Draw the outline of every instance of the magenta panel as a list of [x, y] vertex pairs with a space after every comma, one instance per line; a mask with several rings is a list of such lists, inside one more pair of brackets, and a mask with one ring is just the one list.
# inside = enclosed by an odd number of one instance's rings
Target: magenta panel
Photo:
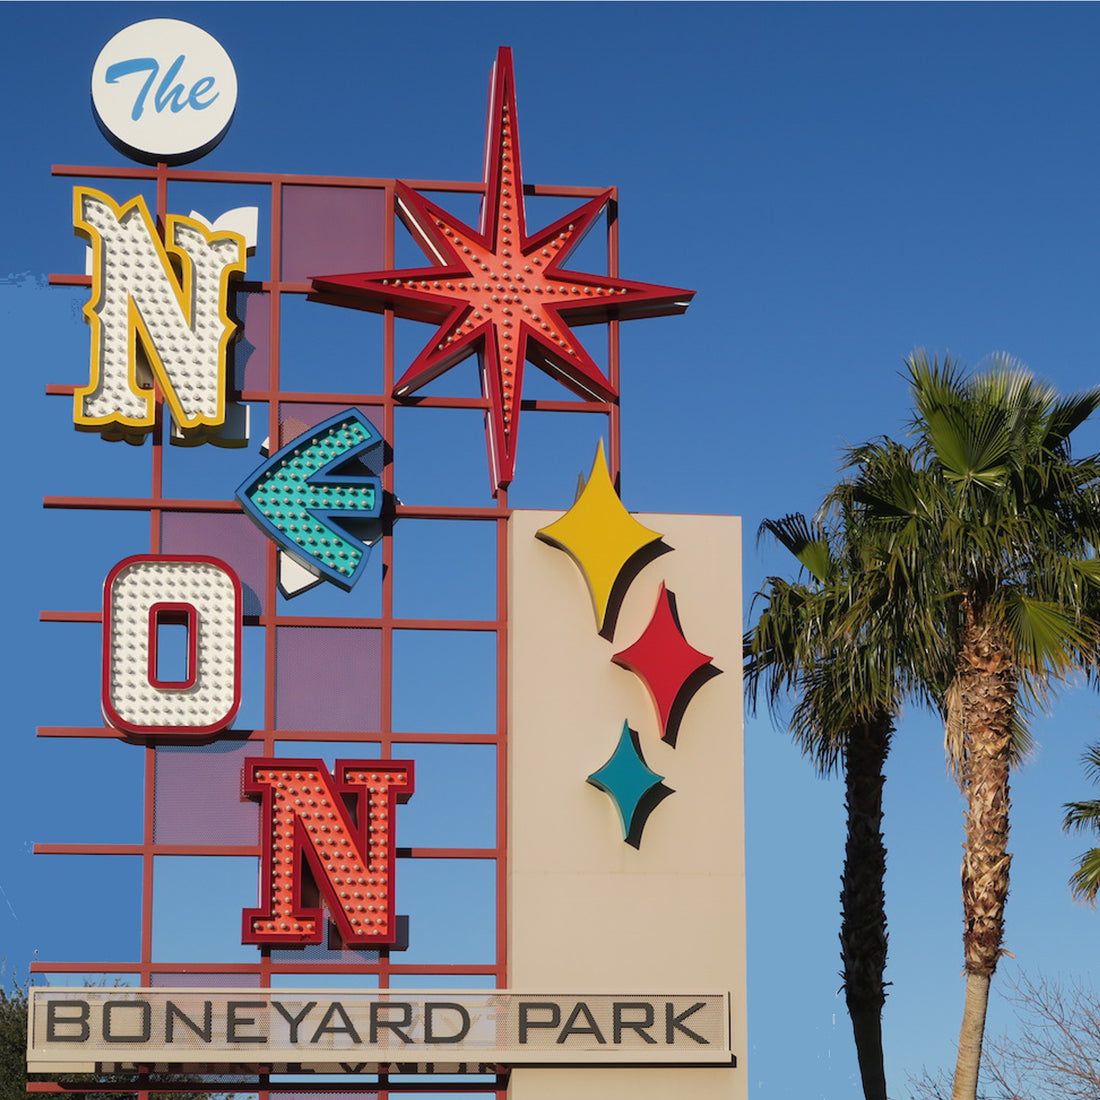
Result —
[[319, 1091], [305, 1091], [283, 1092], [274, 1095], [278, 1096], [280, 1100], [336, 1100], [337, 1096], [341, 1100], [379, 1100], [381, 1094], [377, 1091], [371, 1092], [340, 1092], [317, 1090]]
[[211, 555], [224, 561], [236, 572], [244, 587], [243, 610], [246, 615], [262, 613], [262, 596], [265, 589], [267, 540], [261, 531], [245, 515], [222, 513], [171, 512], [163, 514], [161, 528], [161, 552], [181, 555], [196, 554]]
[[[285, 446], [321, 422], [347, 410], [349, 406], [342, 404], [328, 404], [304, 402], [286, 402], [279, 405], [279, 446]], [[366, 416], [380, 433], [383, 428], [384, 411], [380, 406], [352, 405]], [[384, 448], [380, 448], [364, 457], [364, 462], [375, 475], [382, 472]]]
[[282, 280], [289, 282], [305, 282], [316, 276], [331, 274], [381, 270], [384, 266], [384, 243], [387, 214], [384, 189], [294, 185], [286, 185], [282, 193]]
[[[289, 949], [271, 948], [270, 955], [273, 962], [302, 963], [313, 962], [318, 964], [318, 972], [322, 973], [326, 965], [353, 964], [361, 965], [378, 962], [380, 955], [379, 951], [353, 950], [331, 947], [336, 941], [334, 930], [330, 923], [326, 928], [326, 942], [316, 945], [305, 945], [301, 948]], [[361, 984], [358, 980], [353, 981], [349, 977], [348, 986]], [[407, 927], [407, 919], [399, 917], [397, 918]], [[273, 980], [273, 984], [278, 985], [278, 981]]]
[[[280, 445], [284, 446], [312, 427], [337, 414], [346, 411], [348, 406], [340, 404], [328, 404], [297, 402], [286, 402], [279, 405], [280, 427]], [[381, 432], [384, 411], [380, 406], [358, 405], [354, 406], [365, 415], [377, 429]]]
[[245, 988], [259, 988], [259, 975], [243, 973], [205, 972], [189, 971], [185, 973], [153, 973], [150, 983], [152, 987], [181, 988], [201, 988], [205, 987], [230, 988], [238, 987]]
[[241, 776], [245, 757], [262, 755], [262, 745], [245, 741], [224, 741], [206, 746], [163, 746], [156, 749], [156, 787], [154, 810], [154, 840], [161, 844], [216, 845], [258, 844], [259, 835], [258, 808], [255, 802], [241, 800]]
[[276, 632], [276, 728], [286, 730], [378, 732], [380, 725], [382, 631], [376, 629], [319, 627], [279, 627]]
[[234, 302], [241, 328], [238, 338], [233, 346], [234, 382], [237, 389], [266, 391], [269, 385], [270, 375], [271, 300], [269, 294], [264, 292], [242, 292], [235, 295]]

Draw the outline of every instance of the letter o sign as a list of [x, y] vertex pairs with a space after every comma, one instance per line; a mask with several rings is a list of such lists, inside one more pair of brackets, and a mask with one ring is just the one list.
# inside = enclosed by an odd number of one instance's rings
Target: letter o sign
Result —
[[208, 736], [230, 726], [240, 704], [241, 584], [233, 569], [213, 557], [183, 557], [167, 555], [135, 555], [114, 566], [104, 585], [102, 708], [107, 724], [128, 734], [183, 738]]

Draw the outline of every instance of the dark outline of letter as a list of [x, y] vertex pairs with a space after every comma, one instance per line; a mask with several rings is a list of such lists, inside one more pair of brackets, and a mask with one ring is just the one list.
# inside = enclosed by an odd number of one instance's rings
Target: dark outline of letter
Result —
[[[527, 1032], [533, 1028], [559, 1028], [561, 1020], [561, 1013], [560, 1006], [555, 1002], [521, 1002], [517, 1005], [519, 1020], [518, 1032], [520, 1045], [527, 1045]], [[552, 1010], [552, 1020], [547, 1023], [536, 1021], [529, 1021], [527, 1011], [534, 1008], [548, 1008]]]
[[[85, 1000], [51, 1000], [46, 1000], [46, 1042], [87, 1042], [90, 1037], [90, 1026], [88, 1022], [90, 1014], [90, 1003]], [[82, 1034], [78, 1036], [60, 1036], [55, 1033], [55, 1024], [80, 1024], [82, 1028]], [[83, 1009], [83, 1013], [79, 1018], [65, 1019], [55, 1019], [55, 1008], [78, 1007]]]
[[289, 1041], [293, 1044], [298, 1044], [298, 1030], [305, 1016], [317, 1005], [317, 1001], [309, 1001], [297, 1016], [291, 1017], [285, 1009], [282, 1002], [272, 1001], [272, 1005], [288, 1023], [291, 1028]]
[[253, 1025], [257, 1022], [254, 1017], [239, 1020], [236, 1013], [239, 1008], [261, 1008], [268, 1007], [268, 1001], [227, 1001], [226, 1006], [226, 1041], [232, 1043], [247, 1043], [266, 1044], [269, 1039], [265, 1036], [249, 1036], [241, 1037], [237, 1035], [237, 1027]]
[[674, 1014], [674, 1002], [666, 1002], [665, 1007], [666, 1029], [666, 1043], [674, 1046], [676, 1030], [682, 1031], [698, 1043], [704, 1045], [711, 1045], [710, 1041], [683, 1025], [682, 1021], [688, 1016], [707, 1006], [705, 1002], [697, 1002], [682, 1013]]
[[[373, 1001], [370, 1005], [370, 1045], [375, 1045], [378, 1040], [378, 1032], [383, 1029], [391, 1031], [399, 1037], [403, 1043], [409, 1044], [414, 1041], [400, 1029], [410, 1027], [412, 1023], [412, 1004], [408, 1002], [390, 1001]], [[382, 1009], [399, 1006], [404, 1009], [404, 1019], [400, 1021], [380, 1020], [377, 1012]]]
[[212, 1001], [208, 1000], [203, 1001], [204, 1021], [202, 1029], [177, 1005], [172, 1000], [167, 1000], [165, 1004], [165, 1043], [174, 1043], [173, 1013], [179, 1017], [190, 1029], [206, 1043], [212, 1043]]
[[[426, 1002], [424, 1006], [424, 1043], [428, 1044], [449, 1043], [457, 1043], [464, 1039], [469, 1032], [472, 1022], [469, 1014], [464, 1005], [454, 1002]], [[460, 1032], [453, 1036], [443, 1036], [437, 1037], [433, 1034], [432, 1021], [436, 1009], [452, 1009], [460, 1013], [463, 1023]]]
[[[646, 1043], [657, 1045], [658, 1041], [642, 1029], [653, 1027], [655, 1023], [655, 1011], [652, 1003], [640, 1001], [615, 1001], [612, 1006], [613, 1026], [613, 1041], [615, 1045], [621, 1044], [623, 1031], [628, 1030], [636, 1031]], [[622, 1020], [621, 1009], [642, 1007], [646, 1012], [648, 1019], [643, 1023]]]

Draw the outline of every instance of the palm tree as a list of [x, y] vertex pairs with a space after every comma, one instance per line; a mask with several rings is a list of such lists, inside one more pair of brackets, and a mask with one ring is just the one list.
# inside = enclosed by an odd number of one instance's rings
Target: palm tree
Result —
[[765, 603], [755, 623], [745, 635], [745, 672], [750, 706], [755, 710], [758, 693], [762, 687], [773, 710], [785, 696], [796, 700], [788, 722], [791, 734], [822, 775], [843, 768], [846, 787], [847, 830], [841, 898], [841, 943], [842, 977], [866, 1100], [886, 1100], [881, 1021], [884, 1002], [887, 934], [884, 894], [886, 853], [881, 830], [884, 769], [902, 697], [914, 685], [911, 669], [921, 663], [908, 649], [905, 600], [888, 598], [879, 561], [862, 539], [851, 514], [836, 513], [829, 528], [798, 513], [762, 523], [761, 532], [773, 535], [799, 562], [809, 579], [804, 583], [769, 577], [757, 598]]
[[1094, 670], [1100, 627], [1088, 610], [1100, 586], [1100, 455], [1072, 459], [1069, 436], [1100, 406], [1100, 388], [1060, 399], [1056, 391], [1007, 358], [995, 358], [987, 371], [968, 378], [948, 359], [942, 365], [918, 352], [907, 361], [914, 405], [912, 448], [882, 439], [852, 450], [848, 460], [857, 473], [835, 491], [833, 506], [858, 510], [889, 562], [887, 572], [910, 585], [919, 576], [954, 655], [952, 676], [942, 697], [948, 755], [967, 802], [962, 884], [966, 990], [952, 1100], [975, 1100], [989, 987], [1002, 951], [1005, 904], [1009, 887], [1009, 779], [1011, 767], [1027, 746], [1026, 710], [1043, 704], [1054, 684], [1078, 670]]
[[[1075, 896], [1095, 906], [1100, 888], [1100, 848], [1091, 848], [1079, 857], [1077, 870], [1071, 875], [1070, 886]], [[1089, 831], [1100, 834], [1100, 800], [1093, 799], [1085, 801], [1066, 803], [1064, 807], [1066, 812], [1062, 828], [1067, 831]], [[1100, 782], [1100, 744], [1090, 747], [1082, 758], [1088, 776], [1094, 782]]]

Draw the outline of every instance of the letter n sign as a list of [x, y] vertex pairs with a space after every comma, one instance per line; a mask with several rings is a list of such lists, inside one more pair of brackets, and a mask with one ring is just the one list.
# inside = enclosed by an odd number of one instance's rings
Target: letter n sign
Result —
[[394, 827], [396, 803], [407, 801], [414, 787], [413, 761], [387, 760], [337, 760], [334, 779], [320, 759], [261, 758], [244, 762], [243, 795], [261, 801], [260, 907], [243, 911], [242, 943], [289, 946], [322, 943], [324, 927], [322, 910], [316, 903], [319, 894], [346, 946], [375, 947], [393, 943], [397, 937], [393, 885], [396, 853]]
[[[77, 427], [133, 437], [154, 429], [156, 413], [153, 382], [159, 387], [181, 433], [221, 428], [226, 418], [226, 352], [237, 325], [229, 315], [229, 280], [245, 271], [246, 242], [238, 232], [210, 230], [192, 218], [169, 214], [162, 243], [141, 195], [121, 206], [103, 192], [80, 187], [74, 189], [74, 228], [91, 244], [93, 252], [92, 295], [83, 312], [93, 331], [89, 384], [75, 390], [74, 421]], [[171, 260], [176, 260], [183, 275], [177, 276]]]

